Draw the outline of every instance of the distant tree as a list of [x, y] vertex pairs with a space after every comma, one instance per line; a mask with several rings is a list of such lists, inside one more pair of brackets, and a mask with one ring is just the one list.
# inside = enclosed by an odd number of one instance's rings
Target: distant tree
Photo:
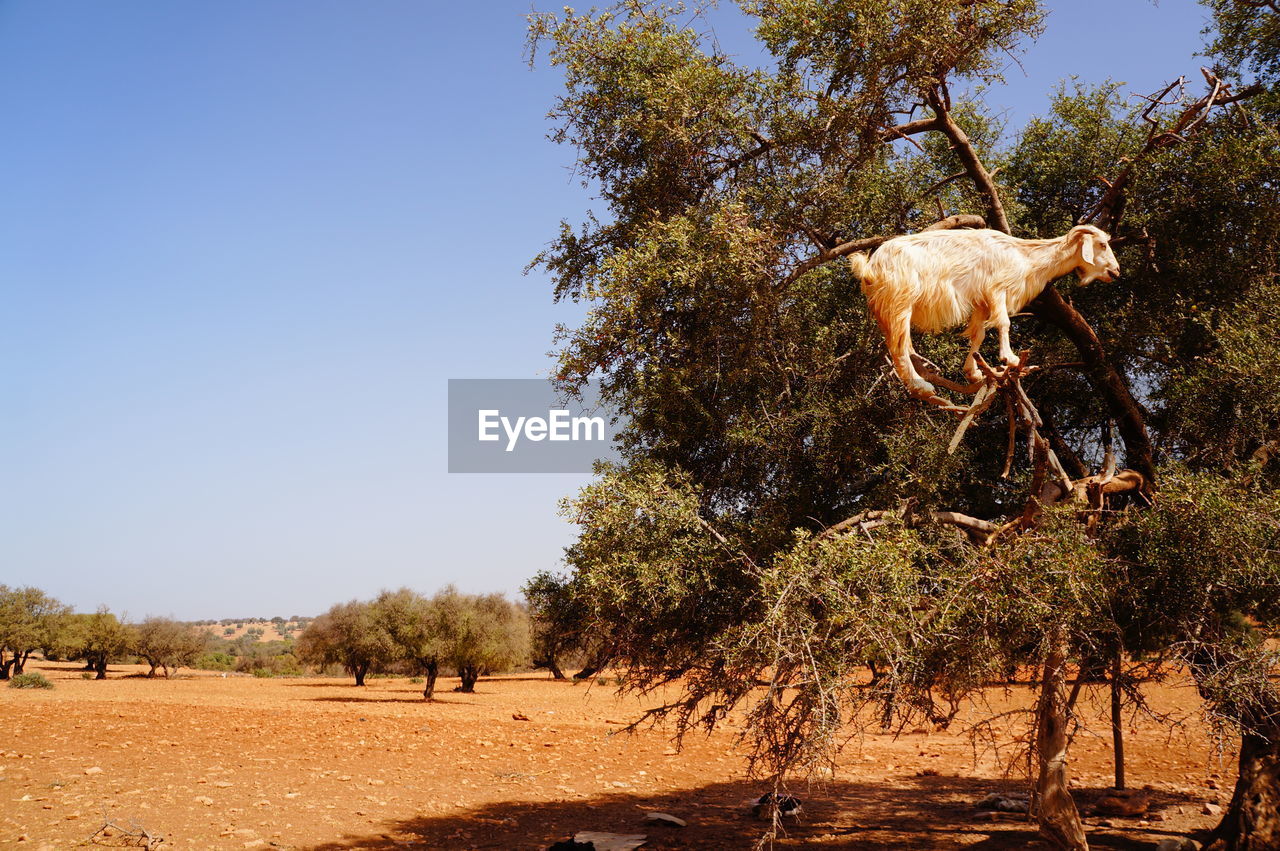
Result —
[[0, 584], [0, 680], [9, 679], [10, 675], [22, 674], [26, 662], [33, 651], [51, 644], [56, 633], [70, 609], [38, 588], [28, 586], [14, 589]]
[[530, 616], [532, 661], [533, 668], [547, 668], [557, 680], [567, 679], [560, 666], [569, 658], [585, 656], [592, 660], [587, 667], [588, 671], [596, 668], [597, 645], [587, 628], [590, 618], [589, 609], [575, 587], [574, 577], [541, 570], [525, 583], [522, 589]]
[[193, 629], [187, 625], [169, 618], [159, 617], [149, 617], [133, 628], [133, 651], [151, 666], [147, 677], [154, 677], [158, 668], [162, 669], [165, 677], [169, 678], [171, 669], [193, 665], [208, 644], [208, 634], [202, 630]]
[[528, 617], [525, 612], [499, 594], [481, 595], [462, 595], [450, 586], [435, 596], [433, 601], [439, 610], [445, 645], [444, 658], [456, 669], [461, 680], [459, 691], [471, 693], [480, 675], [509, 669], [528, 660], [530, 642]]
[[446, 650], [440, 606], [436, 602], [406, 588], [394, 592], [384, 590], [373, 603], [375, 619], [390, 641], [396, 658], [406, 663], [417, 673], [424, 677], [423, 698], [432, 699], [442, 659]]
[[296, 652], [301, 659], [316, 665], [339, 664], [354, 676], [356, 686], [363, 686], [367, 674], [380, 668], [394, 658], [394, 649], [385, 631], [381, 629], [375, 618], [372, 605], [368, 602], [352, 600], [335, 606], [314, 620], [298, 638]]
[[73, 647], [69, 656], [85, 661], [88, 669], [94, 671], [98, 680], [106, 679], [106, 671], [108, 663], [121, 657], [129, 648], [133, 640], [130, 628], [104, 606], [91, 615], [74, 615], [70, 628], [73, 632]]

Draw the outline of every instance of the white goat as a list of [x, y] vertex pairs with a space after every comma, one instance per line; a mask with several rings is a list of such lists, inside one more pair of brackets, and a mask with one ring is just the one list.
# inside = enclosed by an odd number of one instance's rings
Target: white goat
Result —
[[894, 369], [913, 396], [940, 402], [932, 385], [917, 372], [910, 328], [932, 333], [965, 323], [970, 350], [963, 369], [973, 383], [983, 380], [975, 359], [988, 326], [998, 329], [1001, 359], [1008, 365], [1019, 364], [1009, 342], [1010, 317], [1042, 292], [1048, 283], [1075, 270], [1084, 285], [1096, 280], [1111, 282], [1120, 271], [1106, 233], [1091, 225], [1079, 225], [1058, 239], [1019, 239], [995, 230], [931, 230], [889, 239], [871, 257], [861, 253], [850, 254], [851, 271], [860, 279], [870, 308], [886, 340]]

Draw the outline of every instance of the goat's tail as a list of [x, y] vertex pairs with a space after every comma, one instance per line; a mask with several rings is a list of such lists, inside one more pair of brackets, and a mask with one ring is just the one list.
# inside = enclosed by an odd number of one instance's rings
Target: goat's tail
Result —
[[856, 252], [848, 255], [849, 265], [854, 276], [860, 279], [865, 279], [869, 269], [869, 258], [867, 254], [862, 252]]

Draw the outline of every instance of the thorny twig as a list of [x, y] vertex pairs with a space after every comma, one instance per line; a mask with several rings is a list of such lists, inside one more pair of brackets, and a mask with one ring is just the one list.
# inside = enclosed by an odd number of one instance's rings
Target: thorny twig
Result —
[[117, 847], [136, 847], [148, 849], [158, 848], [165, 840], [163, 836], [155, 835], [150, 832], [137, 820], [131, 818], [129, 828], [119, 824], [103, 813], [103, 824], [85, 841], [95, 845], [105, 845], [109, 843]]

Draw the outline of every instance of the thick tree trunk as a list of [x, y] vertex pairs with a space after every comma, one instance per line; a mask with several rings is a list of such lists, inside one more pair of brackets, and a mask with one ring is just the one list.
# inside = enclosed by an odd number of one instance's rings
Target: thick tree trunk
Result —
[[95, 680], [106, 680], [107, 661], [104, 655], [94, 661], [94, 669], [96, 672]]
[[1039, 769], [1035, 793], [1034, 811], [1038, 820], [1040, 834], [1057, 847], [1071, 851], [1087, 851], [1088, 846], [1079, 813], [1070, 795], [1067, 767], [1067, 725], [1068, 713], [1066, 687], [1067, 643], [1062, 628], [1055, 628], [1049, 638], [1049, 650], [1045, 663], [1041, 692], [1037, 707], [1037, 724], [1036, 747]]
[[438, 663], [434, 662], [423, 663], [425, 682], [423, 693], [423, 698], [430, 701], [433, 697], [439, 669]]
[[461, 684], [458, 691], [465, 693], [473, 693], [475, 684], [479, 675], [478, 669], [473, 666], [463, 666], [459, 668], [459, 676], [461, 680]]
[[353, 667], [353, 672], [355, 679], [355, 685], [361, 687], [365, 685], [365, 678], [369, 668], [369, 665], [357, 665]]
[[14, 675], [21, 675], [24, 671], [25, 662], [29, 657], [29, 651], [25, 653], [14, 653], [12, 673]]
[[1085, 375], [1101, 397], [1112, 417], [1116, 420], [1125, 448], [1125, 465], [1140, 472], [1150, 485], [1155, 479], [1153, 447], [1146, 429], [1144, 413], [1130, 390], [1124, 377], [1111, 362], [1096, 333], [1079, 312], [1052, 287], [1048, 287], [1028, 305], [1027, 310], [1059, 328], [1075, 346], [1086, 367]]
[[[1222, 819], [1211, 836], [1207, 851], [1280, 851], [1280, 691], [1269, 679], [1266, 659], [1245, 658], [1235, 651], [1210, 643], [1202, 643], [1187, 658], [1201, 695], [1221, 714], [1238, 722], [1244, 730], [1238, 760], [1238, 775], [1232, 798]], [[1214, 682], [1217, 675], [1235, 666], [1245, 669], [1226, 679], [1237, 688], [1233, 690]], [[1249, 674], [1263, 674], [1255, 679]]]
[[554, 657], [548, 656], [543, 659], [534, 660], [532, 664], [535, 669], [544, 668], [548, 670], [556, 680], [563, 680], [568, 679], [558, 665]]
[[1263, 735], [1248, 732], [1243, 736], [1239, 758], [1239, 773], [1232, 799], [1221, 822], [1214, 831], [1207, 851], [1280, 851], [1280, 726], [1273, 726]]
[[9, 680], [11, 675], [11, 669], [14, 663], [13, 659], [0, 661], [0, 681]]

